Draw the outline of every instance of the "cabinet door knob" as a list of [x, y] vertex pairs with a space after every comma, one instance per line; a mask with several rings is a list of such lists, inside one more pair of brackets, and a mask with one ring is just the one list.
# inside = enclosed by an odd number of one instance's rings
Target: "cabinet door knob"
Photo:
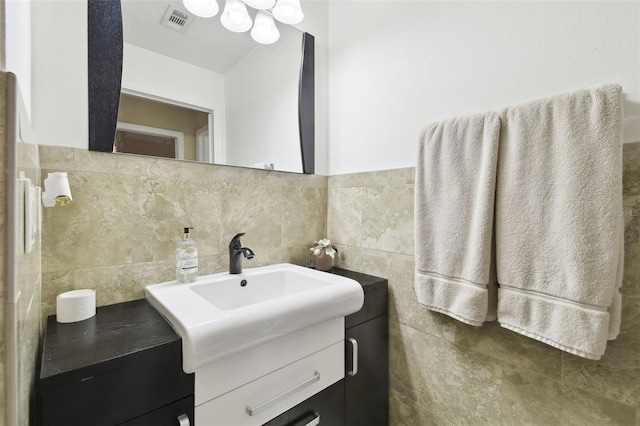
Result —
[[187, 414], [182, 414], [177, 417], [178, 425], [179, 426], [191, 426], [191, 424], [189, 418]]
[[349, 375], [354, 376], [358, 373], [358, 343], [356, 339], [354, 338], [350, 338], [348, 339], [352, 345], [352, 370], [348, 372]]

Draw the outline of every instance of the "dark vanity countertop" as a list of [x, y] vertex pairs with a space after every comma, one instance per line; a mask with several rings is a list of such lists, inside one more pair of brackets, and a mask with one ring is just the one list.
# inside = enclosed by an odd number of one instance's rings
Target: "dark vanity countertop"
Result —
[[388, 281], [387, 279], [334, 267], [330, 272], [339, 275], [356, 280], [362, 285], [364, 293], [364, 303], [360, 310], [345, 317], [345, 327], [349, 329], [358, 325], [385, 314], [388, 312]]
[[134, 301], [99, 307], [95, 316], [83, 321], [72, 323], [58, 323], [54, 315], [48, 317], [42, 352], [40, 379], [40, 386], [43, 390], [55, 388], [121, 367], [137, 360], [144, 363], [145, 351], [165, 345], [177, 345], [181, 347], [181, 341], [168, 322], [144, 299]]
[[388, 281], [387, 279], [365, 274], [343, 269], [335, 267], [333, 267], [330, 272], [338, 275], [353, 279], [359, 282], [362, 286], [364, 291], [367, 292], [375, 290], [384, 287], [388, 286]]
[[[133, 362], [145, 362], [146, 353], [150, 350], [162, 346], [176, 346], [181, 348], [181, 340], [166, 320], [144, 299], [98, 307], [94, 317], [83, 321], [65, 324], [57, 322], [54, 315], [48, 317], [42, 352], [39, 386], [41, 390], [53, 389], [62, 386], [129, 365]], [[356, 280], [361, 284], [366, 294], [379, 289], [384, 289], [385, 298], [373, 297], [368, 299], [386, 305], [386, 295], [387, 279], [333, 267], [331, 273]], [[350, 316], [354, 322], [364, 315], [365, 308], [360, 313]]]

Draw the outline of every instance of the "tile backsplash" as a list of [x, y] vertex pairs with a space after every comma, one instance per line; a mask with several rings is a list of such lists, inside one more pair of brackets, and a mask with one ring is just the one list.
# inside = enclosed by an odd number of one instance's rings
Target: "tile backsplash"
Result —
[[146, 285], [175, 279], [175, 245], [184, 226], [193, 226], [192, 235], [199, 245], [200, 275], [221, 272], [228, 270], [228, 243], [237, 232], [247, 232], [241, 242], [256, 253], [254, 260], [245, 260], [246, 267], [285, 262], [306, 265], [308, 261], [308, 250], [313, 241], [324, 236], [326, 223], [326, 177], [257, 170], [119, 154], [93, 152], [70, 148], [41, 146], [41, 164], [43, 178], [48, 172], [68, 171], [74, 201], [69, 206], [44, 209], [42, 266], [43, 276], [43, 315], [55, 314], [55, 296], [65, 291], [82, 288], [95, 288], [98, 306], [143, 298]]

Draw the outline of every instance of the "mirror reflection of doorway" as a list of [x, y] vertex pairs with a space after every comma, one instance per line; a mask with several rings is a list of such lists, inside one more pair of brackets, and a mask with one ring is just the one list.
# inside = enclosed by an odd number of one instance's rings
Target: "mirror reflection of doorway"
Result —
[[154, 99], [122, 93], [120, 99], [116, 137], [114, 144], [114, 152], [138, 154], [169, 158], [206, 161], [210, 159], [210, 155], [212, 142], [209, 129], [210, 113]]
[[[114, 152], [126, 153], [159, 157], [172, 158], [180, 158], [179, 145], [183, 143], [182, 135], [178, 136], [164, 135], [145, 133], [133, 130], [126, 130], [119, 125], [116, 134], [116, 139], [114, 143]], [[122, 125], [127, 123], [118, 123]]]

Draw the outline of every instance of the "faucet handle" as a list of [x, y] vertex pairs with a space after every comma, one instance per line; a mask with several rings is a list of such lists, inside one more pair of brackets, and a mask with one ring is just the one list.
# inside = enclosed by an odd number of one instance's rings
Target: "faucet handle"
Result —
[[241, 247], [241, 245], [240, 238], [246, 234], [243, 232], [235, 235], [232, 239], [229, 245], [229, 248], [232, 249], [240, 249]]

